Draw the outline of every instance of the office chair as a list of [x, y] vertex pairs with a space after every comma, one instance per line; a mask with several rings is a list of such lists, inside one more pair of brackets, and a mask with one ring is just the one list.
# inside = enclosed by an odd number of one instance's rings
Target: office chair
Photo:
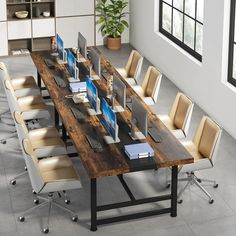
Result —
[[132, 51], [130, 55], [127, 63], [125, 67], [126, 68], [117, 68], [118, 73], [131, 85], [136, 85], [137, 83], [138, 78], [140, 75], [142, 65], [143, 61], [143, 57], [137, 52], [139, 51], [133, 50]]
[[7, 95], [9, 94], [8, 100], [9, 104], [9, 106], [13, 105], [13, 110], [18, 110], [22, 112], [22, 117], [23, 115], [24, 120], [45, 119], [49, 119], [50, 115], [46, 105], [43, 100], [42, 96], [29, 96], [17, 98], [15, 95], [14, 90], [11, 84], [11, 81], [7, 79], [4, 82]]
[[[82, 187], [80, 179], [69, 157], [65, 155], [63, 156], [56, 156], [39, 160], [36, 157], [29, 139], [21, 140], [23, 149], [23, 153], [28, 171], [32, 187], [36, 193], [38, 198], [45, 201], [31, 208], [26, 211], [17, 219], [21, 222], [25, 221], [25, 216], [30, 213], [37, 209], [48, 205], [48, 209], [47, 224], [43, 229], [44, 234], [49, 232], [49, 223], [51, 210], [52, 206], [56, 206], [72, 215], [72, 221], [77, 221], [78, 217], [77, 217], [76, 213], [60, 204], [55, 201], [54, 197], [54, 193], [65, 190], [77, 189]], [[48, 198], [41, 197], [40, 194], [48, 194]]]
[[191, 184], [195, 184], [209, 197], [209, 202], [211, 205], [214, 201], [212, 197], [204, 187], [199, 183], [204, 182], [213, 183], [213, 187], [215, 188], [219, 187], [216, 181], [197, 178], [194, 172], [206, 169], [212, 168], [214, 165], [216, 160], [217, 152], [221, 136], [222, 130], [218, 124], [208, 117], [204, 116], [201, 121], [193, 139], [193, 141], [189, 141], [181, 142], [184, 146], [190, 153], [194, 158], [194, 163], [184, 165], [180, 167], [179, 173], [186, 173], [188, 178], [179, 179], [179, 181], [187, 181], [187, 183], [183, 189], [179, 191], [178, 198], [178, 203], [183, 203], [181, 197], [186, 188]]
[[132, 87], [138, 95], [139, 94], [147, 105], [152, 105], [156, 104], [159, 91], [162, 77], [162, 75], [155, 67], [151, 66], [149, 66], [149, 67], [143, 81], [142, 86], [136, 85], [132, 86]]
[[182, 93], [177, 93], [177, 94], [170, 111], [168, 115], [158, 115], [158, 117], [165, 125], [175, 136], [176, 138], [181, 139], [186, 137], [188, 133], [190, 123], [192, 115], [194, 104], [187, 96]]
[[[65, 145], [61, 138], [60, 139], [60, 135], [58, 131], [55, 127], [49, 127], [36, 129], [32, 130], [28, 130], [24, 120], [20, 112], [19, 111], [15, 111], [13, 117], [14, 115], [14, 119], [17, 130], [19, 126], [24, 133], [23, 138], [28, 138], [31, 143], [35, 154], [38, 159], [50, 156], [65, 155], [67, 154], [67, 150]], [[14, 185], [16, 184], [16, 180], [27, 173], [27, 168], [25, 171], [17, 175], [10, 180], [10, 184]], [[20, 140], [19, 133], [18, 135], [18, 136]]]
[[23, 76], [15, 78], [11, 78], [7, 69], [4, 63], [2, 62], [0, 62], [0, 70], [4, 71], [7, 78], [11, 80], [12, 87], [15, 93], [15, 95], [16, 97], [31, 96], [31, 95], [36, 96], [41, 94], [40, 91], [39, 87], [37, 85], [33, 76]]

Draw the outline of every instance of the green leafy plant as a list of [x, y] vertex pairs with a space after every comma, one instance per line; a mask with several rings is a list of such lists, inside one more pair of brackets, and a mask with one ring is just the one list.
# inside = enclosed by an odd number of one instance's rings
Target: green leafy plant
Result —
[[129, 25], [127, 21], [122, 18], [124, 18], [126, 14], [123, 12], [126, 7], [129, 3], [124, 0], [98, 0], [96, 6], [96, 10], [99, 14], [98, 16], [100, 17], [97, 22], [97, 24], [101, 24], [101, 26], [99, 29], [105, 37], [106, 36], [116, 38], [121, 36], [125, 29], [125, 27], [129, 28]]

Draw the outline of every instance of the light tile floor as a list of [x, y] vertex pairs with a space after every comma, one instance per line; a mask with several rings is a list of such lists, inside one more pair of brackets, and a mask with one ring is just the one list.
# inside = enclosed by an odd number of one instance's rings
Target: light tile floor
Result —
[[[97, 232], [90, 232], [89, 227], [90, 212], [89, 191], [89, 179], [78, 158], [74, 158], [73, 161], [77, 167], [82, 178], [83, 188], [79, 190], [70, 191], [70, 194], [72, 202], [70, 207], [77, 211], [79, 216], [79, 222], [75, 223], [71, 222], [68, 215], [56, 209], [52, 212], [50, 235], [76, 235], [87, 236], [91, 235], [134, 236], [144, 236], [148, 235], [169, 236], [208, 236], [235, 235], [236, 226], [236, 141], [228, 133], [224, 132], [223, 133], [218, 154], [218, 161], [213, 169], [202, 171], [198, 176], [215, 179], [219, 184], [219, 188], [215, 189], [211, 187], [206, 188], [211, 192], [214, 197], [215, 201], [213, 205], [209, 204], [206, 198], [195, 186], [186, 191], [183, 197], [184, 202], [178, 206], [178, 217], [172, 218], [168, 215], [153, 217], [108, 225], [99, 227]], [[45, 220], [45, 209], [29, 216], [24, 223], [17, 222], [16, 218], [21, 212], [33, 205], [33, 197], [28, 175], [18, 181], [16, 186], [9, 185], [10, 178], [24, 169], [24, 162], [19, 150], [18, 139], [9, 139], [6, 145], [0, 145], [0, 236], [31, 235], [42, 235], [41, 230], [42, 225]], [[163, 193], [170, 191], [165, 188], [165, 170], [161, 169], [157, 171], [148, 171], [126, 175], [126, 179], [136, 197], [151, 196], [154, 194]], [[98, 203], [108, 203], [127, 200], [127, 197], [118, 180], [114, 177], [103, 178], [98, 181]], [[178, 89], [171, 81], [164, 77], [162, 81], [160, 92], [157, 105], [153, 106], [154, 113], [162, 114], [168, 112], [178, 90]], [[25, 56], [21, 57], [9, 57], [0, 59], [6, 63], [12, 76], [26, 75], [27, 74], [36, 76], [36, 71], [30, 57]], [[123, 45], [119, 52], [112, 52], [103, 47], [99, 47], [115, 66], [119, 67], [124, 66], [132, 48], [128, 45]], [[199, 123], [204, 111], [195, 104], [188, 140], [192, 138], [195, 130]], [[123, 212], [135, 211], [137, 209], [142, 209], [142, 207], [135, 207], [131, 209], [123, 209], [109, 212], [109, 215], [118, 215]], [[150, 63], [145, 59], [139, 82], [140, 84]], [[0, 138], [8, 134], [9, 128], [0, 123]], [[4, 100], [0, 102], [0, 112], [6, 108], [8, 104]], [[150, 204], [146, 207], [152, 208], [158, 206], [158, 204]], [[2, 84], [0, 84], [0, 95], [4, 94]], [[160, 203], [161, 206], [167, 203]]]

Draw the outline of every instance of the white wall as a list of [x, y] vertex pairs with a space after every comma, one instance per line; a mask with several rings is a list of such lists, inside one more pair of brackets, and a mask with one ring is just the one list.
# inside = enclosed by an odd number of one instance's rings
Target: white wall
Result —
[[204, 12], [203, 55], [203, 62], [200, 63], [166, 38], [158, 32], [158, 15], [154, 16], [156, 11], [159, 15], [159, 0], [130, 0], [130, 20], [131, 24], [130, 29], [130, 42], [136, 48], [182, 90], [186, 93], [201, 107], [212, 117], [220, 123], [230, 134], [236, 138], [236, 89], [226, 84], [227, 74], [228, 28], [229, 26], [229, 4], [230, 0], [205, 0]]

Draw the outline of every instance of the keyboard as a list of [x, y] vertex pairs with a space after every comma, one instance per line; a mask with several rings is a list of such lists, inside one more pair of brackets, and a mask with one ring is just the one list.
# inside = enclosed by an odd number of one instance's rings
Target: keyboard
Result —
[[153, 127], [149, 127], [148, 130], [148, 132], [149, 134], [156, 143], [160, 143], [162, 141], [162, 137], [161, 139], [160, 135], [158, 135], [158, 131], [157, 128]]
[[84, 114], [76, 108], [72, 107], [70, 108], [73, 114], [77, 120], [85, 120], [85, 118], [86, 118]]
[[55, 81], [58, 86], [63, 88], [66, 87], [66, 83], [65, 82], [60, 76], [54, 75], [54, 79]]
[[100, 142], [95, 138], [90, 135], [85, 135], [87, 140], [91, 147], [95, 152], [102, 152], [103, 150], [103, 148]]
[[49, 69], [55, 69], [55, 65], [53, 61], [51, 59], [48, 58], [44, 59], [44, 61], [45, 63]]

